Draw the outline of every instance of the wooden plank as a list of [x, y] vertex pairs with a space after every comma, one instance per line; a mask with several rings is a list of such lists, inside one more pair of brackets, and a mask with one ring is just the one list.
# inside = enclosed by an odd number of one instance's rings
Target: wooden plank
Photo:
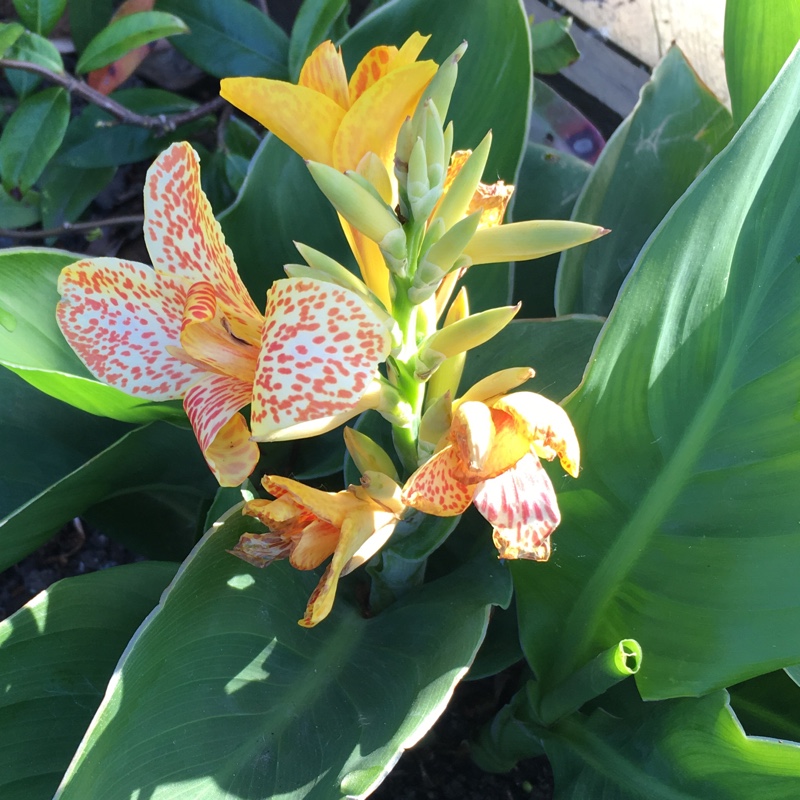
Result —
[[[623, 117], [627, 116], [637, 102], [640, 89], [649, 78], [648, 72], [643, 68], [636, 65], [606, 45], [601, 39], [573, 24], [572, 33], [581, 55], [581, 59], [560, 73], [574, 84], [595, 97], [608, 107]], [[539, 22], [563, 15], [563, 13], [552, 9], [537, 0], [525, 0], [526, 12]]]
[[662, 58], [673, 42], [679, 46], [701, 78], [718, 97], [729, 106], [730, 102], [724, 68], [723, 41], [725, 0], [608, 0], [559, 0], [559, 5], [622, 49], [652, 67]]

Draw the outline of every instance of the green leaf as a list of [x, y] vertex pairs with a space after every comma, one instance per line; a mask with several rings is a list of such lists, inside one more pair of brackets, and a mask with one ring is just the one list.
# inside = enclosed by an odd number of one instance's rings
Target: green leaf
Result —
[[[591, 166], [580, 158], [529, 141], [517, 180], [514, 196], [513, 220], [548, 219], [570, 219], [577, 198], [591, 171]], [[554, 289], [560, 254], [553, 254], [543, 258], [514, 265], [513, 300], [523, 303], [520, 318], [550, 317], [555, 316], [554, 299]]]
[[729, 689], [731, 706], [748, 735], [767, 737], [800, 742], [800, 690], [784, 669], [751, 679]]
[[141, 11], [117, 19], [101, 30], [87, 45], [76, 66], [76, 72], [85, 73], [108, 65], [132, 50], [161, 38], [188, 33], [189, 29], [181, 19], [171, 14], [158, 11]]
[[[64, 68], [60, 53], [51, 42], [38, 34], [24, 31], [4, 55], [10, 59], [35, 63], [57, 73], [64, 73]], [[21, 98], [27, 97], [40, 82], [42, 78], [31, 73], [20, 70], [12, 70], [6, 69], [5, 73], [8, 80], [17, 95]]]
[[482, 346], [469, 351], [459, 393], [463, 394], [473, 384], [492, 373], [508, 368], [529, 366], [536, 370], [536, 376], [522, 387], [525, 391], [535, 391], [556, 402], [560, 401], [579, 385], [603, 322], [597, 318], [577, 316], [554, 320], [516, 320]]
[[708, 163], [727, 143], [733, 131], [730, 115], [702, 82], [677, 47], [673, 47], [659, 64], [633, 112], [616, 131], [601, 154], [574, 208], [573, 219], [612, 228], [611, 234], [594, 243], [567, 251], [562, 255], [556, 285], [556, 309], [559, 314], [582, 312], [607, 316], [623, 281], [644, 243], [670, 208]]
[[[486, 551], [460, 569], [413, 592], [375, 618], [365, 619], [345, 587], [341, 587], [331, 616], [311, 631], [296, 624], [320, 573], [295, 571], [284, 560], [261, 571], [225, 553], [242, 533], [258, 525], [234, 509], [222, 525], [208, 533], [182, 567], [154, 613], [138, 631], [118, 668], [119, 680], [112, 686], [71, 766], [57, 797], [61, 800], [91, 796], [128, 796], [138, 791], [152, 800], [174, 797], [175, 786], [204, 798], [281, 796], [287, 798], [365, 796], [384, 776], [402, 750], [416, 742], [442, 711], [456, 682], [464, 675], [485, 632], [490, 606], [510, 599], [504, 567]], [[181, 730], [181, 759], [174, 758], [174, 731]]]
[[3, 227], [14, 229], [27, 227], [35, 224], [41, 220], [41, 199], [38, 192], [31, 190], [18, 200], [9, 195], [4, 188], [0, 185], [0, 217]]
[[41, 35], [46, 36], [50, 33], [63, 14], [66, 4], [66, 0], [13, 0], [14, 6], [22, 21], [26, 27]]
[[531, 42], [533, 57], [533, 66], [535, 74], [555, 74], [577, 61], [580, 55], [576, 45], [569, 32], [572, 24], [572, 18], [568, 16], [562, 16], [531, 25]]
[[[88, 106], [81, 114], [70, 122], [61, 150], [57, 157], [58, 162], [80, 168], [90, 169], [128, 164], [151, 159], [169, 146], [172, 142], [184, 140], [213, 123], [213, 117], [209, 116], [182, 126], [167, 134], [137, 126], [120, 123], [116, 118], [95, 106]], [[110, 97], [136, 113], [154, 116], [176, 114], [195, 108], [197, 104], [178, 95], [158, 89], [136, 88], [122, 90], [112, 93]]]
[[[216, 486], [191, 432], [161, 422], [134, 429], [100, 450], [113, 428], [92, 422], [83, 431], [97, 434], [98, 442], [87, 441], [81, 448], [74, 442], [75, 436], [54, 436], [51, 444], [34, 434], [30, 441], [42, 443], [41, 455], [45, 459], [39, 491], [0, 520], [2, 544], [0, 569], [6, 568], [34, 550], [70, 519], [82, 515], [94, 523], [102, 523], [101, 529], [136, 552], [149, 556], [173, 560], [183, 558], [197, 539], [198, 529]], [[52, 429], [56, 421], [75, 419], [75, 414], [56, 415], [43, 423], [45, 430]], [[22, 446], [25, 425], [19, 422], [20, 430], [12, 429], [14, 446]], [[34, 487], [22, 486], [16, 492], [31, 491]], [[36, 477], [36, 470], [29, 470], [32, 479]]]
[[51, 87], [27, 98], [20, 104], [6, 124], [0, 138], [0, 171], [5, 189], [19, 188], [24, 194], [33, 186], [62, 142], [69, 121], [70, 103], [69, 96], [63, 88]]
[[68, 9], [70, 25], [70, 33], [79, 53], [83, 51], [88, 44], [106, 25], [111, 19], [114, 9], [114, 0], [68, 0]]
[[191, 33], [172, 42], [176, 48], [192, 62], [211, 75], [218, 78], [234, 76], [255, 76], [282, 79], [287, 77], [288, 38], [281, 28], [267, 16], [244, 0], [227, 0], [222, 4], [212, 0], [156, 0], [157, 8], [177, 15], [188, 24]]
[[0, 23], [0, 56], [5, 55], [6, 51], [18, 40], [25, 30], [23, 26], [15, 21], [11, 23]]
[[296, 84], [305, 60], [318, 45], [330, 37], [332, 29], [339, 18], [346, 15], [349, 8], [349, 0], [303, 0], [292, 28], [289, 45], [288, 56], [289, 79]]
[[776, 800], [792, 800], [796, 797], [800, 768], [800, 751], [794, 744], [746, 737], [727, 703], [727, 692], [719, 691], [699, 699], [682, 699], [640, 705], [638, 712], [618, 718], [597, 709], [589, 718], [574, 716], [559, 722], [544, 739], [544, 746], [553, 767], [557, 800], [581, 800], [604, 797], [620, 800], [640, 800], [645, 797], [656, 800], [706, 800], [717, 798], [744, 800], [760, 797]]
[[800, 155], [800, 59], [794, 58], [733, 140], [674, 207], [643, 250], [600, 337], [581, 388], [565, 403], [582, 447], [582, 471], [578, 481], [566, 478], [558, 488], [563, 521], [554, 538], [554, 554], [546, 564], [513, 564], [525, 653], [540, 680], [550, 687], [564, 680], [576, 667], [621, 638], [633, 636], [641, 643], [646, 658], [635, 680], [645, 699], [702, 694], [800, 661], [800, 602], [795, 587], [800, 536], [796, 479], [800, 465], [800, 431], [797, 409], [800, 380], [800, 311], [795, 299], [800, 295], [800, 186], [794, 178]]
[[740, 125], [751, 112], [774, 79], [800, 38], [800, 5], [794, 0], [772, 0], [768, 3], [754, 3], [747, 0], [727, 0], [725, 10], [724, 48], [726, 74], [735, 124]]
[[16, 318], [17, 323], [13, 331], [0, 328], [0, 365], [7, 367], [44, 392], [85, 411], [129, 422], [146, 422], [158, 419], [185, 420], [185, 415], [178, 402], [156, 403], [128, 395], [95, 379], [66, 342], [56, 322], [55, 311], [59, 298], [57, 282], [60, 269], [82, 257], [65, 251], [29, 248], [0, 250], [0, 306]]
[[65, 223], [76, 221], [100, 192], [110, 183], [116, 172], [115, 167], [85, 168], [78, 168], [52, 161], [44, 172], [39, 183], [41, 190], [42, 223], [44, 228], [60, 227]]
[[178, 565], [150, 562], [108, 569], [88, 575], [65, 579], [56, 583], [0, 625], [0, 668], [4, 690], [0, 695], [0, 792], [5, 800], [37, 800], [51, 797], [102, 698], [104, 688], [129, 638], [157, 602], [160, 594], [173, 576]]
[[[491, 17], [487, 20], [482, 0], [443, 0], [433, 5], [423, 0], [410, 0], [404, 3], [387, 5], [365, 19], [342, 40], [343, 54], [349, 75], [366, 52], [378, 44], [401, 44], [418, 29], [433, 34], [421, 56], [441, 62], [466, 38], [471, 47], [459, 64], [459, 79], [450, 108], [455, 128], [455, 147], [474, 148], [490, 128], [494, 130], [494, 143], [486, 174], [513, 183], [526, 136], [531, 75], [527, 21], [518, 3], [513, 0], [495, 0]], [[267, 137], [252, 162], [239, 199], [219, 218], [236, 259], [241, 274], [253, 297], [262, 297], [273, 281], [283, 276], [283, 264], [299, 261], [292, 239], [308, 244], [357, 270], [333, 210], [310, 177], [302, 160], [273, 137]], [[482, 265], [479, 270], [471, 270], [466, 280], [475, 311], [507, 303], [509, 291], [509, 266]], [[502, 77], [498, 71], [498, 53], [503, 53]], [[451, 21], [460, 20], [456, 30]]]

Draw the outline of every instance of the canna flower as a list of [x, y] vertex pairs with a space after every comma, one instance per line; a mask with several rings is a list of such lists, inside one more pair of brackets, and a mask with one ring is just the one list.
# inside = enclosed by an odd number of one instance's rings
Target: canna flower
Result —
[[553, 460], [557, 455], [565, 471], [576, 478], [579, 470], [579, 446], [571, 423], [561, 407], [540, 395], [524, 391], [499, 395], [497, 389], [520, 384], [532, 376], [532, 370], [523, 369], [498, 372], [476, 385], [462, 398], [454, 403], [450, 425], [433, 456], [408, 479], [402, 491], [402, 500], [406, 505], [436, 516], [453, 516], [463, 513], [472, 502], [493, 527], [493, 539], [501, 558], [547, 560], [550, 553], [550, 535], [560, 522], [560, 514], [553, 486], [539, 459]]
[[246, 502], [243, 513], [258, 519], [269, 529], [267, 533], [245, 533], [230, 553], [257, 567], [264, 567], [277, 560], [288, 558], [292, 566], [301, 570], [313, 570], [331, 555], [331, 561], [309, 600], [305, 614], [299, 625], [312, 628], [329, 614], [333, 604], [339, 579], [371, 558], [390, 537], [404, 509], [399, 500], [400, 487], [384, 474], [374, 476], [382, 491], [370, 493], [370, 472], [361, 480], [366, 486], [350, 486], [347, 490], [334, 493], [318, 490], [293, 480], [276, 476], [266, 476], [261, 480], [264, 487], [274, 500], [257, 499]]
[[[232, 104], [257, 120], [306, 160], [322, 163], [341, 171], [355, 170], [373, 152], [390, 172], [398, 132], [402, 123], [413, 111], [437, 68], [434, 61], [416, 61], [428, 38], [415, 32], [400, 48], [389, 46], [375, 47], [363, 58], [348, 81], [341, 54], [330, 41], [323, 42], [310, 55], [302, 68], [297, 85], [282, 81], [258, 78], [226, 78], [221, 81], [221, 95]], [[358, 262], [365, 282], [389, 309], [388, 274], [379, 251], [374, 243], [342, 219], [342, 226]]]
[[[198, 156], [187, 143], [175, 143], [158, 158], [148, 172], [145, 187], [144, 236], [154, 267], [114, 258], [85, 259], [63, 268], [59, 281], [58, 323], [69, 344], [96, 378], [127, 393], [156, 401], [180, 398], [206, 460], [222, 486], [237, 486], [255, 469], [259, 456], [258, 441], [307, 436], [326, 431], [380, 401], [377, 367], [389, 352], [391, 341], [387, 320], [378, 314], [355, 292], [323, 281], [304, 278], [278, 280], [268, 292], [265, 315], [257, 310], [238, 274], [233, 258], [200, 184]], [[251, 403], [252, 434], [240, 410]]]

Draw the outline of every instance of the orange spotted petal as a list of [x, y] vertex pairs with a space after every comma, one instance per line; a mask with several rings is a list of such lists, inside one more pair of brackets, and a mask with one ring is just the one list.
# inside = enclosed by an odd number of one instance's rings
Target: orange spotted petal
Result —
[[258, 463], [260, 452], [257, 444], [251, 441], [247, 424], [242, 414], [236, 413], [222, 426], [210, 445], [204, 452], [204, 457], [221, 486], [232, 487], [238, 486], [251, 475]]
[[401, 499], [404, 504], [435, 516], [455, 516], [464, 512], [472, 501], [474, 487], [466, 485], [457, 480], [454, 473], [461, 469], [461, 463], [457, 452], [451, 444], [440, 451], [413, 473], [403, 488]]
[[560, 515], [553, 486], [547, 474], [536, 456], [530, 452], [510, 469], [498, 476], [478, 485], [475, 492], [474, 505], [493, 527], [493, 539], [502, 559], [519, 559], [546, 560], [549, 555], [549, 537], [560, 521]]
[[[364, 56], [351, 76], [349, 83], [349, 96], [352, 103], [359, 98], [364, 92], [389, 72], [391, 68], [391, 64], [396, 58], [399, 52], [397, 46], [381, 45], [373, 48]], [[416, 60], [412, 58], [410, 62]]]
[[187, 355], [196, 363], [203, 363], [214, 371], [237, 378], [249, 385], [253, 383], [258, 354], [258, 349], [232, 335], [228, 329], [217, 307], [214, 287], [210, 283], [201, 282], [193, 285], [189, 290], [183, 316], [180, 344]]
[[276, 281], [268, 292], [265, 325], [253, 392], [251, 419], [254, 439], [268, 441], [290, 426], [330, 418], [343, 420], [356, 413], [362, 398], [373, 386], [377, 368], [390, 352], [391, 338], [385, 319], [378, 318], [365, 301], [356, 293], [333, 284], [313, 279], [297, 278]]
[[370, 151], [376, 153], [391, 173], [397, 135], [402, 123], [414, 110], [424, 90], [436, 72], [437, 66], [432, 60], [412, 64], [392, 71], [370, 87], [354, 102], [341, 123], [333, 141], [332, 165], [340, 171], [355, 170], [364, 155]]
[[144, 194], [145, 221], [144, 226], [145, 241], [155, 269], [195, 281], [206, 281], [214, 285], [218, 302], [236, 335], [255, 344], [259, 341], [261, 317], [239, 276], [230, 250], [225, 243], [221, 229], [213, 214], [209, 201], [201, 189], [198, 155], [187, 142], [174, 144], [160, 155], [148, 170]]
[[551, 461], [557, 456], [566, 472], [574, 477], [578, 477], [580, 462], [580, 447], [571, 422], [562, 407], [537, 393], [523, 391], [509, 394], [499, 398], [492, 403], [493, 408], [502, 410], [514, 416], [520, 424], [527, 428], [528, 437], [539, 456]]
[[[249, 431], [243, 419], [236, 412], [250, 401], [251, 385], [235, 378], [209, 372], [188, 390], [184, 398], [184, 407], [204, 455], [221, 484], [237, 486], [253, 471], [258, 460], [259, 449], [257, 443], [250, 441]], [[241, 423], [228, 424], [237, 418], [241, 418]], [[221, 480], [220, 475], [226, 475], [226, 483]], [[226, 466], [227, 461], [231, 461], [231, 466]]]
[[346, 111], [350, 106], [350, 97], [347, 78], [341, 54], [329, 39], [316, 47], [306, 60], [299, 76], [298, 85], [307, 87], [328, 97]]
[[182, 397], [185, 391], [203, 372], [195, 365], [186, 363], [170, 353], [166, 347], [178, 345], [183, 309], [188, 287], [182, 278], [157, 273], [143, 265], [111, 258], [96, 258], [77, 262], [64, 268], [57, 283], [61, 298], [57, 306], [57, 320], [63, 334], [81, 360], [95, 377], [131, 395], [144, 396], [155, 401]]
[[278, 80], [255, 78], [226, 78], [221, 81], [221, 96], [245, 113], [257, 120], [304, 159], [332, 165], [332, 145], [337, 131], [346, 112], [340, 105], [325, 95], [307, 87], [295, 85]]

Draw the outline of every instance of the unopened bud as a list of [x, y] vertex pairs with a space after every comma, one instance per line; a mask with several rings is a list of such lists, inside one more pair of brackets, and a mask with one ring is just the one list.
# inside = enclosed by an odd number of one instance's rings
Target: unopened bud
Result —
[[369, 437], [353, 428], [345, 427], [344, 432], [344, 439], [347, 449], [357, 468], [362, 475], [368, 471], [382, 473], [396, 480], [400, 479], [390, 456], [375, 442]]
[[391, 180], [386, 167], [377, 154], [371, 151], [363, 156], [356, 168], [356, 173], [362, 176], [375, 188], [383, 202], [391, 207], [393, 200], [393, 194]]
[[505, 395], [534, 377], [535, 371], [529, 367], [518, 367], [505, 369], [492, 374], [474, 384], [461, 398], [454, 402], [454, 406], [466, 401], [478, 401], [487, 403], [497, 397]]
[[418, 451], [420, 463], [427, 461], [434, 453], [437, 445], [440, 441], [449, 431], [452, 419], [452, 396], [448, 393], [429, 400], [429, 396], [426, 391], [426, 409], [421, 419], [418, 436]]
[[458, 63], [466, 51], [468, 42], [464, 41], [456, 49], [439, 67], [436, 73], [424, 92], [421, 104], [430, 99], [437, 105], [442, 121], [446, 118], [458, 73]]
[[[428, 398], [434, 398], [447, 394], [452, 397], [456, 396], [466, 360], [466, 353], [462, 352], [444, 360], [430, 378], [426, 390], [426, 403]], [[466, 287], [462, 287], [448, 310], [444, 323], [445, 328], [469, 316], [469, 307]]]

